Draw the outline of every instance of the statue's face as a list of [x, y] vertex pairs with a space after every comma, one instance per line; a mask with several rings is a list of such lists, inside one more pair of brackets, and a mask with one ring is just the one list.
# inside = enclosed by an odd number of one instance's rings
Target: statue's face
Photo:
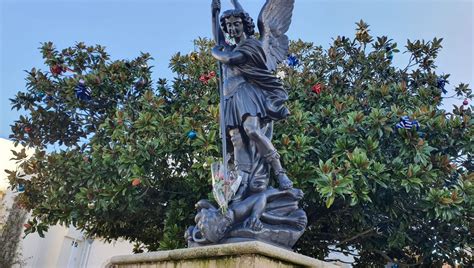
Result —
[[225, 219], [225, 218], [219, 210], [206, 209], [202, 209], [196, 217], [198, 220], [197, 225], [202, 234], [204, 238], [214, 243], [216, 243], [220, 240], [225, 236], [227, 230], [231, 223]]
[[242, 35], [244, 31], [244, 25], [241, 18], [240, 17], [236, 17], [232, 16], [225, 20], [225, 22], [227, 30], [228, 33], [231, 38], [240, 38]]

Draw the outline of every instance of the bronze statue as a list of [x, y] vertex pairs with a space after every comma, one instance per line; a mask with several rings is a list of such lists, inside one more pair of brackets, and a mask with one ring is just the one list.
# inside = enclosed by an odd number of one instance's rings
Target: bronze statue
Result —
[[[220, 18], [220, 0], [212, 0], [213, 31], [217, 44], [212, 50], [212, 56], [219, 61], [221, 68], [221, 126], [224, 138], [224, 153], [226, 148], [226, 138], [230, 138], [232, 146], [232, 158], [225, 157], [225, 165], [229, 160], [234, 174], [241, 176], [241, 184], [235, 196], [230, 203], [227, 211], [221, 211], [204, 199], [197, 203], [196, 227], [190, 227], [187, 232], [188, 245], [192, 246], [250, 240], [259, 240], [288, 248], [292, 247], [303, 233], [307, 221], [305, 212], [297, 207], [303, 193], [298, 189], [292, 189], [293, 185], [282, 166], [279, 155], [272, 143], [273, 122], [286, 118], [290, 114], [284, 104], [288, 97], [281, 81], [274, 74], [278, 64], [287, 58], [289, 41], [285, 34], [289, 28], [295, 0], [267, 0], [258, 18], [259, 40], [255, 36], [253, 20], [243, 9], [238, 0], [231, 0], [235, 8], [224, 12]], [[278, 189], [272, 188], [269, 184], [271, 168], [278, 182]], [[226, 43], [225, 36], [232, 41]]]
[[[237, 0], [233, 0], [234, 10], [225, 11], [220, 19], [221, 27], [214, 25], [216, 39], [220, 41], [212, 50], [212, 55], [223, 64], [222, 76], [224, 100], [224, 119], [225, 127], [230, 135], [234, 151], [234, 162], [235, 168], [243, 173], [244, 180], [251, 171], [254, 160], [245, 143], [252, 142], [261, 158], [262, 157], [270, 164], [278, 179], [280, 188], [285, 189], [291, 188], [292, 184], [281, 165], [278, 153], [271, 142], [272, 121], [283, 119], [289, 115], [289, 111], [284, 106], [284, 102], [289, 98], [281, 82], [273, 73], [277, 63], [286, 58], [288, 47], [288, 39], [285, 34], [289, 27], [294, 1], [267, 1], [260, 15], [258, 24], [261, 36], [260, 40], [256, 39], [254, 35], [255, 26], [252, 19], [242, 8]], [[212, 6], [212, 13], [214, 18], [220, 13], [220, 4], [219, 0], [214, 0]], [[228, 45], [224, 40], [224, 33], [234, 40], [236, 45]], [[278, 7], [276, 11], [271, 7]], [[212, 20], [215, 25], [217, 19]], [[281, 36], [274, 36], [276, 32]]]

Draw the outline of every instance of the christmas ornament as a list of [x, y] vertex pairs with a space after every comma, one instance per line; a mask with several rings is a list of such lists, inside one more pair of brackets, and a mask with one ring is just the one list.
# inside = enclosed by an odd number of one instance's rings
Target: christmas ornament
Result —
[[187, 133], [187, 137], [191, 140], [193, 140], [197, 138], [197, 132], [193, 130], [192, 130]]
[[393, 60], [393, 53], [392, 48], [388, 45], [385, 47], [386, 51], [387, 59], [392, 60]]
[[467, 106], [469, 104], [468, 99], [464, 99], [463, 104], [465, 106]]
[[95, 203], [93, 202], [89, 202], [87, 206], [88, 206], [89, 209], [94, 209], [95, 207]]
[[297, 59], [296, 56], [290, 55], [289, 55], [287, 59], [287, 62], [288, 66], [293, 67], [297, 66], [299, 63], [298, 57]]
[[30, 133], [32, 129], [29, 127], [25, 127], [24, 130], [26, 133]]
[[18, 187], [18, 191], [19, 193], [23, 193], [25, 190], [25, 188], [23, 184], [19, 184]]
[[282, 70], [282, 71], [277, 72], [276, 76], [280, 79], [282, 80], [286, 78], [286, 72]]
[[198, 58], [198, 54], [196, 52], [192, 52], [190, 55], [190, 60], [192, 61], [196, 61]]
[[441, 90], [443, 94], [447, 94], [447, 89], [446, 91], [445, 86], [447, 82], [448, 81], [442, 78], [437, 78], [437, 87]]
[[203, 84], [207, 84], [208, 83], [210, 79], [214, 78], [216, 75], [215, 71], [212, 71], [207, 74], [202, 74], [199, 79]]
[[51, 73], [55, 76], [61, 75], [62, 73], [66, 71], [61, 65], [56, 64], [56, 65], [51, 66], [50, 69]]
[[78, 83], [75, 88], [75, 93], [77, 98], [84, 101], [87, 101], [91, 99], [91, 90], [85, 85], [85, 81], [81, 79]]
[[396, 124], [396, 128], [399, 129], [403, 129], [401, 128], [408, 129], [412, 129], [414, 126], [418, 132], [419, 128], [419, 124], [416, 120], [410, 121], [408, 116], [403, 116], [400, 121], [400, 122]]
[[208, 78], [207, 76], [203, 74], [204, 75], [201, 75], [199, 79], [203, 84], [207, 84], [209, 79]]
[[141, 184], [141, 180], [138, 178], [136, 178], [132, 180], [132, 186], [137, 186]]
[[313, 85], [311, 89], [313, 90], [311, 91], [317, 94], [320, 94], [322, 90], [322, 85], [320, 83], [316, 83], [318, 84]]

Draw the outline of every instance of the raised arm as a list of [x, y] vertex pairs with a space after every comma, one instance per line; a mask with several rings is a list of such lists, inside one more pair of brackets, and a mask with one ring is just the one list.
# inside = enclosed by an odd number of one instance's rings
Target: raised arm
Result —
[[221, 5], [220, 0], [213, 0], [211, 5], [212, 15], [212, 29], [215, 42], [219, 45], [225, 45], [225, 38], [221, 28], [219, 20], [219, 16], [221, 8]]
[[235, 65], [244, 63], [246, 60], [246, 58], [244, 54], [238, 51], [223, 51], [224, 47], [225, 46], [219, 45], [221, 46], [215, 46], [212, 50], [211, 52], [213, 57], [224, 64], [231, 65]]
[[238, 0], [231, 0], [232, 3], [234, 7], [234, 9], [239, 10], [243, 10], [242, 6], [241, 5]]

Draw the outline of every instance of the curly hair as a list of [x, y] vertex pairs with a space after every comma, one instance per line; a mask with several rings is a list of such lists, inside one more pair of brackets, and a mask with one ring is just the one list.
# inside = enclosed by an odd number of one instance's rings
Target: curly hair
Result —
[[221, 26], [224, 32], [228, 34], [228, 32], [225, 20], [229, 18], [230, 17], [240, 17], [242, 20], [244, 26], [244, 30], [247, 35], [252, 37], [255, 33], [255, 25], [253, 20], [248, 13], [242, 10], [239, 10], [234, 9], [230, 10], [224, 11], [220, 19]]

